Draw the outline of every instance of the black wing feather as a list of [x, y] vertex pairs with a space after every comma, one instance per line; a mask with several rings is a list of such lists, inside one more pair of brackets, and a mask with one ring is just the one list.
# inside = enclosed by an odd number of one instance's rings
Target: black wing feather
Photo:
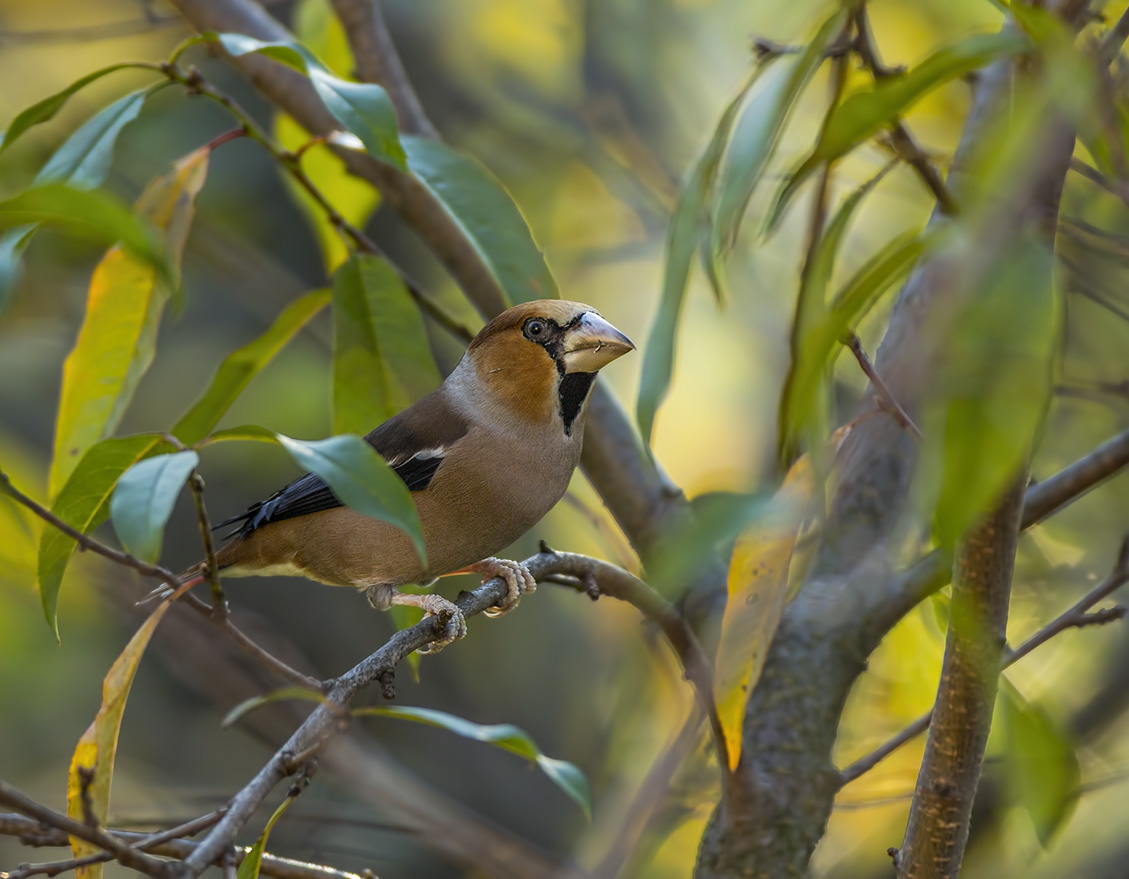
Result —
[[[446, 458], [439, 450], [446, 450], [466, 433], [468, 426], [465, 420], [452, 411], [441, 398], [433, 395], [426, 410], [417, 404], [382, 424], [365, 438], [385, 460], [394, 461], [393, 469], [412, 492], [425, 490]], [[306, 473], [265, 500], [253, 504], [244, 512], [218, 523], [216, 529], [241, 522], [239, 528], [229, 536], [243, 537], [265, 524], [344, 506], [324, 480], [315, 474]], [[420, 424], [419, 413], [427, 410], [434, 417]]]

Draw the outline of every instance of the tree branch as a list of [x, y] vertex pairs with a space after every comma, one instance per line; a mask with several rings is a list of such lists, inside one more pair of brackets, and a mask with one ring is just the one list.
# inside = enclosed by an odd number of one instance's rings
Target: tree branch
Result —
[[[204, 818], [212, 821], [217, 812], [189, 824], [152, 834], [120, 830], [108, 830], [109, 835], [136, 849], [182, 860], [194, 851], [199, 844], [183, 837], [199, 831]], [[68, 833], [61, 829], [46, 826], [38, 821], [17, 814], [0, 814], [0, 835], [17, 836], [24, 845], [39, 847], [63, 847], [70, 845]], [[321, 865], [284, 858], [263, 852], [260, 874], [278, 879], [365, 879], [360, 875]], [[50, 876], [78, 866], [78, 861], [92, 863], [115, 859], [111, 853], [49, 864], [35, 865], [27, 871], [0, 872], [0, 879], [12, 879], [39, 874]], [[236, 864], [241, 863], [249, 850], [247, 847], [236, 847]]]

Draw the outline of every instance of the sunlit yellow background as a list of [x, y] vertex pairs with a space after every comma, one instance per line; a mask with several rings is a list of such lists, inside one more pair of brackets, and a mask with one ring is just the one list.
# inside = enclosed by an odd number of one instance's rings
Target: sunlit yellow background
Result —
[[[829, 7], [813, 0], [397, 0], [383, 4], [409, 74], [443, 136], [482, 160], [511, 190], [568, 298], [587, 301], [642, 346], [656, 308], [667, 220], [683, 177], [751, 63], [750, 37], [803, 42]], [[546, 587], [503, 622], [473, 621], [468, 641], [423, 665], [422, 682], [398, 681], [402, 704], [436, 706], [482, 723], [513, 722], [528, 730], [548, 754], [580, 764], [594, 784], [598, 819], [590, 826], [554, 787], [513, 758], [440, 732], [375, 721], [372, 728], [392, 752], [438, 787], [554, 853], [594, 864], [617, 838], [622, 808], [691, 705], [667, 651], [629, 610]], [[803, 210], [793, 210], [782, 232], [765, 243], [760, 226], [775, 185], [813, 139], [828, 89], [822, 73], [810, 87], [753, 202], [729, 270], [730, 299], [720, 308], [696, 269], [687, 296], [673, 386], [656, 424], [655, 455], [687, 495], [764, 488], [775, 478], [775, 425], [803, 239]], [[185, 254], [185, 308], [165, 317], [156, 359], [120, 431], [166, 430], [196, 397], [223, 356], [259, 334], [286, 303], [328, 279], [320, 239], [264, 151], [240, 140], [217, 151]], [[33, 578], [38, 523], [0, 500], [0, 776], [54, 807], [62, 806], [69, 753], [98, 706], [100, 680], [137, 620], [116, 593], [141, 594], [130, 575], [79, 554], [68, 573], [60, 604], [61, 646], [43, 621]], [[1064, 635], [1008, 673], [1009, 680], [1065, 727], [1079, 728], [1083, 787], [1070, 818], [1046, 852], [992, 768], [1003, 742], [994, 737], [986, 775], [1000, 799], [993, 824], [974, 831], [965, 877], [1122, 875], [1126, 842], [1126, 700], [1129, 630], [1116, 624]], [[266, 758], [266, 747], [237, 730], [220, 730], [221, 710], [193, 689], [159, 630], [127, 709], [111, 810], [120, 821], [184, 819], [222, 802]], [[96, 248], [47, 232], [31, 245], [22, 286], [0, 316], [0, 465], [24, 491], [43, 498], [63, 358], [76, 337]], [[99, 66], [127, 58], [158, 60], [189, 33], [164, 4], [124, 0], [0, 0], [0, 121]], [[1013, 643], [1062, 609], [1108, 569], [1129, 517], [1125, 478], [1112, 482], [1022, 540], [1011, 629]], [[344, 790], [320, 779], [274, 831], [272, 851], [390, 877], [457, 875], [422, 840], [395, 830], [396, 816], [361, 809]], [[875, 747], [931, 705], [944, 641], [943, 599], [917, 608], [887, 637], [849, 700], [835, 757], [841, 766]], [[379, 644], [390, 626], [357, 596], [302, 582], [242, 581], [228, 594], [306, 652], [321, 678], [339, 673]], [[818, 877], [888, 876], [887, 847], [899, 844], [922, 746], [917, 741], [844, 790], [813, 864]], [[329, 434], [329, 316], [323, 315], [252, 383], [226, 419], [310, 438]], [[121, 138], [108, 186], [129, 200], [176, 159], [230, 126], [218, 109], [168, 89], [155, 97]], [[1000, 14], [984, 0], [874, 1], [870, 16], [886, 63], [912, 65], [943, 44], [998, 25]], [[688, 877], [716, 789], [714, 771], [696, 764], [678, 780], [664, 819], [641, 846], [631, 876]], [[1080, 297], [1071, 298], [1060, 384], [1074, 389], [1124, 380], [1129, 327]], [[1033, 472], [1043, 479], [1129, 423], [1126, 395], [1057, 395]], [[294, 469], [280, 450], [234, 444], [204, 453], [209, 506], [217, 518], [238, 510], [292, 478]], [[82, 119], [145, 79], [129, 71], [98, 81], [0, 158], [0, 196], [18, 191]], [[844, 276], [895, 234], [924, 222], [932, 205], [916, 177], [898, 168], [869, 199], [854, 224], [839, 267]], [[563, 504], [511, 553], [533, 553], [537, 539], [635, 566], [591, 489], [577, 476], [575, 491], [604, 523]], [[917, 104], [908, 120], [920, 142], [945, 164], [970, 101], [967, 84], [954, 82]], [[378, 211], [367, 228], [414, 275], [459, 308], [452, 284], [390, 214]], [[1126, 226], [1124, 208], [1072, 177], [1063, 210], [1115, 228]], [[190, 510], [182, 503], [169, 528], [163, 561], [176, 569], [201, 553]], [[192, 60], [272, 126], [271, 109], [228, 67], [195, 48]], [[887, 157], [871, 144], [844, 161], [833, 182], [838, 197], [870, 177]], [[314, 151], [309, 158], [326, 166], [327, 191], [360, 217], [376, 202], [366, 190], [337, 179], [332, 161]], [[635, 354], [606, 369], [605, 377], [627, 409], [633, 410], [642, 358]], [[325, 23], [323, 0], [270, 5], [281, 19]], [[837, 372], [844, 413], [863, 388], [863, 379], [844, 361]], [[877, 348], [889, 302], [859, 329], [869, 350]], [[340, 36], [322, 32], [319, 52], [345, 73]], [[0, 838], [0, 870], [33, 858], [11, 840]], [[1081, 727], [1088, 705], [1105, 686], [1110, 716]], [[440, 367], [450, 369], [459, 351], [439, 332]], [[388, 822], [378, 830], [338, 823], [341, 818]]]

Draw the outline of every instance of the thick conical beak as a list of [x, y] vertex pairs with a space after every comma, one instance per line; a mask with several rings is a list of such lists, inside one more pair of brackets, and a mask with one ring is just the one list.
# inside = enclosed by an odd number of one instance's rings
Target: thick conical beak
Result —
[[613, 360], [634, 349], [633, 343], [622, 333], [596, 313], [587, 311], [567, 332], [563, 341], [562, 358], [566, 372], [583, 372], [594, 373]]

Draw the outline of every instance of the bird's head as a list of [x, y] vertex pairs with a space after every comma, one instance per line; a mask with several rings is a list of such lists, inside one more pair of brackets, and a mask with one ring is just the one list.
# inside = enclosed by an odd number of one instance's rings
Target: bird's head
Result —
[[555, 299], [527, 302], [509, 309], [490, 321], [468, 346], [467, 356], [479, 381], [496, 397], [528, 417], [537, 418], [559, 413], [567, 433], [581, 408], [598, 370], [634, 348], [631, 341], [589, 306], [576, 302]]

